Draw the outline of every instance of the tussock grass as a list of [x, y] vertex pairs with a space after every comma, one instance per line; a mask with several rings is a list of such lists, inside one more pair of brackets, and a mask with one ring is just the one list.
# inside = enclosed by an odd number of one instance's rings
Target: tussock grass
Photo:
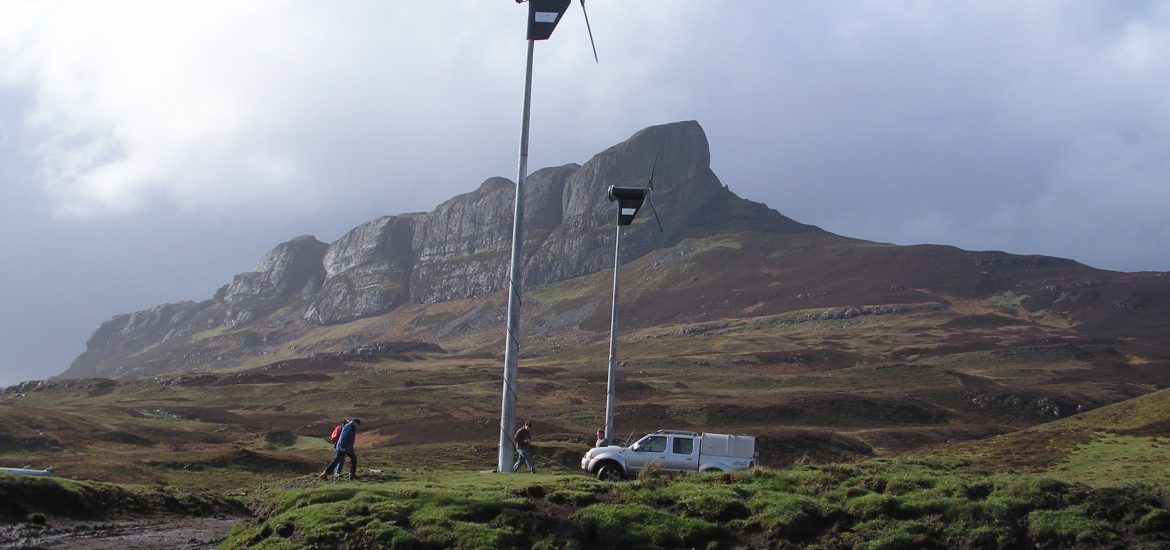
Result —
[[1061, 547], [1110, 544], [1137, 546], [1170, 543], [1170, 513], [1156, 491], [1144, 486], [1097, 490], [1085, 485], [1023, 474], [993, 474], [956, 460], [874, 460], [857, 464], [806, 465], [787, 470], [757, 470], [728, 473], [647, 476], [635, 481], [611, 484], [576, 475], [507, 475], [468, 472], [408, 473], [378, 481], [307, 487], [269, 496], [268, 514], [237, 526], [224, 547], [293, 548], [362, 544], [389, 547], [513, 548], [672, 548], [813, 545], [825, 548], [926, 548]]
[[248, 513], [241, 501], [213, 492], [167, 487], [136, 485], [124, 485], [53, 478], [0, 474], [0, 523], [24, 521], [33, 516], [96, 520], [149, 516], [159, 514], [198, 516], [225, 515], [242, 516]]
[[1056, 478], [1071, 481], [1075, 480], [1095, 486], [1107, 486], [1123, 480], [1128, 483], [1164, 483], [1170, 476], [1170, 440], [1160, 437], [1148, 437], [1114, 434], [1098, 434], [1092, 440], [1079, 446], [1061, 463], [1052, 468], [1048, 474]]
[[995, 438], [930, 449], [930, 453], [949, 455], [997, 470], [1017, 470], [1102, 488], [1135, 483], [1145, 483], [1170, 488], [1170, 438], [1166, 437], [1167, 419], [1170, 415], [1170, 389], [1156, 392], [1049, 423], [1024, 429]]
[[1017, 294], [1010, 290], [988, 297], [986, 301], [995, 306], [1013, 309], [1020, 308], [1022, 304], [1029, 296], [1025, 294]]

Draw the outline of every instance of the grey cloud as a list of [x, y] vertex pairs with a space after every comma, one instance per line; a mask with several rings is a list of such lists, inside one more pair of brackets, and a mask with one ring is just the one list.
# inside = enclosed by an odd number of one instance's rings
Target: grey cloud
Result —
[[[134, 17], [103, 7], [64, 16], [51, 9], [29, 18], [7, 3], [0, 7], [0, 138], [22, 147], [0, 151], [5, 233], [37, 236], [5, 242], [4, 257], [27, 269], [5, 281], [2, 299], [19, 313], [0, 327], [0, 384], [62, 371], [95, 324], [113, 315], [164, 301], [204, 298], [280, 240], [310, 232], [327, 241], [380, 214], [425, 210], [491, 176], [515, 177], [524, 62], [523, 5], [466, 0], [458, 2], [357, 2], [345, 4], [145, 3]], [[707, 3], [648, 0], [588, 3], [601, 62], [595, 65], [576, 4], [551, 40], [537, 44], [530, 168], [580, 162], [647, 125], [697, 119], [709, 133], [714, 171], [738, 194], [768, 204], [795, 219], [850, 236], [903, 244], [934, 243], [1070, 257], [1101, 268], [1169, 270], [1170, 220], [1166, 218], [1170, 108], [1163, 98], [1170, 81], [1170, 4], [1163, 2], [807, 2]], [[78, 180], [55, 159], [76, 157], [88, 147], [106, 157], [80, 163]], [[98, 179], [86, 165], [111, 167]]]

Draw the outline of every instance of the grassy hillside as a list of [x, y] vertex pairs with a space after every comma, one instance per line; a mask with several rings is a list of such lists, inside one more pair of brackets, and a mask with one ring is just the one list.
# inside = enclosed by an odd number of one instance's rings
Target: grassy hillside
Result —
[[[932, 304], [945, 314], [933, 328], [921, 327], [909, 345], [900, 345], [904, 337], [886, 342], [851, 342], [866, 352], [866, 361], [884, 360], [891, 354], [924, 359], [964, 346], [995, 347], [1026, 336], [1034, 340], [1069, 338], [1113, 346], [1129, 365], [1170, 365], [1170, 351], [1166, 347], [1170, 279], [1156, 273], [1123, 274], [1096, 270], [1066, 259], [987, 252], [970, 252], [943, 246], [897, 246], [849, 239], [818, 230], [778, 234], [760, 228], [687, 238], [633, 259], [622, 266], [619, 329], [623, 334], [713, 323], [793, 319], [830, 310], [849, 313], [854, 310]], [[202, 310], [181, 316], [190, 324], [157, 333], [133, 332], [134, 341], [101, 340], [114, 351], [93, 355], [70, 370], [70, 376], [130, 377], [192, 371], [236, 372], [315, 355], [345, 352], [365, 346], [404, 341], [432, 342], [455, 354], [499, 354], [503, 348], [503, 322], [507, 294], [496, 292], [460, 300], [405, 304], [386, 314], [338, 324], [318, 325], [303, 320], [299, 302], [286, 304], [249, 323], [228, 329], [213, 318], [217, 308], [203, 303]], [[525, 289], [521, 318], [522, 350], [526, 357], [543, 357], [606, 343], [608, 336], [612, 271], [606, 271]]]
[[424, 474], [386, 472], [370, 481], [320, 484], [303, 479], [265, 500], [265, 515], [237, 526], [224, 548], [309, 548], [342, 545], [396, 548], [722, 548], [742, 547], [905, 548], [1103, 547], [1154, 548], [1170, 544], [1170, 514], [1152, 489], [1096, 490], [1080, 485], [1022, 475], [993, 474], [948, 461], [878, 461], [850, 465], [800, 466], [784, 471], [767, 470], [677, 477], [651, 474], [629, 483], [604, 483], [580, 476], [451, 472]]
[[1170, 390], [1163, 390], [1064, 419], [984, 440], [922, 450], [923, 454], [941, 454], [957, 457], [998, 470], [1040, 473], [1058, 479], [1081, 482], [1096, 486], [1114, 486], [1127, 483], [1166, 483], [1170, 478]]
[[216, 492], [166, 487], [101, 483], [52, 478], [0, 474], [0, 518], [0, 522], [42, 521], [47, 517], [78, 519], [103, 520], [133, 516], [164, 514], [203, 516], [224, 514], [237, 516], [248, 515], [248, 510], [239, 499], [224, 496]]
[[[864, 303], [848, 307], [813, 307], [773, 313], [745, 297], [709, 305], [722, 312], [699, 322], [631, 325], [620, 340], [616, 425], [621, 436], [667, 428], [758, 434], [765, 466], [784, 467], [800, 461], [826, 462], [892, 455], [926, 446], [1004, 434], [1134, 397], [1170, 383], [1170, 374], [1161, 361], [1121, 340], [1089, 338], [1046, 316], [1044, 323], [1030, 318], [1022, 295], [1004, 292], [981, 298], [927, 296], [897, 291], [920, 301]], [[501, 359], [469, 339], [450, 350], [421, 340], [446, 328], [468, 339], [480, 332], [459, 327], [478, 318], [465, 313], [496, 298], [481, 301], [410, 306], [389, 316], [333, 326], [282, 344], [286, 354], [260, 354], [232, 372], [175, 374], [134, 381], [64, 380], [24, 384], [0, 391], [0, 464], [54, 466], [64, 474], [85, 479], [236, 487], [311, 471], [329, 455], [323, 436], [344, 416], [364, 419], [360, 445], [370, 459], [440, 467], [492, 468], [498, 434]], [[588, 296], [609, 282], [599, 275], [548, 285], [526, 295], [526, 311], [552, 325], [546, 331], [526, 325], [526, 347], [543, 346], [547, 353], [522, 357], [518, 384], [519, 416], [537, 420], [537, 441], [551, 449], [583, 445], [604, 420], [607, 345], [569, 326], [605, 316], [588, 306]], [[671, 284], [678, 267], [661, 267], [672, 259], [652, 255], [633, 263], [629, 272], [666, 279], [627, 283], [630, 316], [640, 315], [637, 303], [665, 299], [650, 289], [691, 284], [693, 274]], [[755, 247], [750, 240], [693, 241], [683, 258]], [[418, 338], [358, 346], [377, 330]], [[784, 292], [797, 302], [826, 299], [818, 295]], [[729, 306], [745, 316], [726, 317]]]
[[[327, 327], [259, 322], [232, 331], [213, 326], [176, 340], [141, 350], [139, 358], [170, 368], [189, 360], [205, 369], [132, 380], [58, 380], [22, 384], [0, 391], [0, 465], [54, 467], [63, 478], [215, 490], [272, 511], [238, 530], [229, 545], [289, 546], [374, 541], [426, 547], [512, 545], [659, 546], [820, 544], [825, 547], [1047, 547], [1160, 544], [1167, 528], [1164, 506], [1155, 498], [1167, 484], [1170, 414], [1163, 392], [1126, 402], [1170, 384], [1159, 278], [1137, 274], [1141, 286], [1062, 260], [857, 242], [813, 232], [780, 242], [757, 232], [688, 239], [623, 266], [616, 427], [622, 438], [661, 428], [756, 434], [765, 470], [745, 475], [650, 479], [618, 486], [599, 485], [577, 473], [591, 434], [604, 422], [609, 272], [529, 289], [524, 298], [518, 417], [535, 419], [538, 469], [551, 475], [532, 478], [474, 474], [496, 466], [501, 381], [502, 295], [402, 307], [387, 315]], [[342, 417], [363, 419], [358, 445], [362, 469], [383, 471], [358, 484], [320, 484], [311, 477], [331, 456], [325, 436]], [[896, 463], [886, 459], [924, 449], [924, 457]], [[1125, 487], [1142, 480], [1154, 488]]]
[[[962, 410], [927, 398], [962, 390], [989, 397], [1003, 380], [1025, 387], [1087, 369], [1084, 347], [1032, 346], [956, 353], [945, 365], [856, 365], [848, 351], [753, 352], [750, 333], [764, 326], [817, 333], [851, 330], [838, 319], [794, 324], [724, 324], [705, 337], [720, 353], [686, 345], [701, 338], [632, 340], [618, 426], [702, 427], [760, 434], [762, 470], [678, 477], [652, 473], [628, 483], [604, 484], [579, 473], [579, 460], [603, 402], [604, 369], [587, 353], [521, 366], [526, 412], [537, 411], [537, 476], [494, 474], [498, 361], [431, 351], [404, 352], [400, 358], [288, 364], [262, 372], [187, 375], [132, 382], [74, 381], [25, 386], [0, 402], [0, 462], [15, 465], [55, 466], [61, 476], [148, 485], [131, 486], [63, 480], [0, 479], [0, 491], [9, 510], [0, 522], [26, 522], [38, 512], [53, 526], [62, 509], [83, 517], [127, 516], [159, 509], [177, 514], [208, 514], [244, 500], [260, 512], [258, 518], [239, 523], [224, 547], [297, 548], [376, 545], [419, 548], [560, 547], [739, 547], [904, 548], [1101, 547], [1156, 548], [1170, 544], [1170, 517], [1165, 504], [1170, 482], [1164, 451], [1170, 448], [1170, 392], [1159, 392], [1010, 433], [1010, 423], [1030, 418], [1032, 402], [992, 402]], [[331, 455], [323, 436], [341, 415], [364, 418], [358, 445], [363, 480], [356, 482], [321, 482], [313, 475]], [[873, 459], [898, 444], [914, 448], [941, 436], [977, 438], [990, 419], [1000, 419], [1003, 436], [929, 448], [913, 457]], [[929, 310], [889, 319], [903, 329], [917, 315], [939, 315]], [[1052, 415], [1054, 401], [1034, 411]], [[881, 328], [882, 316], [860, 330]]]

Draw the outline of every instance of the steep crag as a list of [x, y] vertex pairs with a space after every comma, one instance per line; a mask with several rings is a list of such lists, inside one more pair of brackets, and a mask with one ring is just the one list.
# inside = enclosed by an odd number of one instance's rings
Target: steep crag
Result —
[[[568, 343], [589, 344], [608, 328], [608, 295], [591, 275], [612, 269], [615, 207], [605, 196], [608, 185], [643, 187], [654, 170], [653, 206], [622, 232], [622, 264], [639, 264], [624, 319], [647, 326], [772, 315], [823, 308], [847, 308], [920, 303], [948, 304], [955, 299], [1000, 300], [1002, 310], [1022, 320], [1092, 328], [1095, 334], [1123, 337], [1165, 330], [1170, 279], [1159, 274], [1123, 274], [1096, 270], [1066, 259], [968, 251], [942, 246], [896, 246], [845, 238], [793, 221], [766, 206], [737, 197], [712, 173], [707, 138], [698, 123], [690, 121], [646, 128], [584, 163], [542, 169], [530, 174], [525, 191], [523, 287], [526, 292], [580, 279], [579, 289], [550, 291], [528, 306], [525, 324], [546, 352]], [[385, 216], [363, 223], [329, 245], [304, 235], [279, 245], [208, 300], [164, 305], [111, 319], [94, 331], [85, 351], [61, 377], [133, 378], [191, 370], [232, 370], [317, 353], [333, 353], [390, 339], [435, 341], [448, 349], [478, 352], [495, 348], [507, 281], [515, 185], [505, 178], [488, 178], [476, 190], [447, 200], [429, 212]], [[314, 330], [357, 322], [367, 325], [314, 339]], [[1145, 350], [1158, 359], [1166, 353], [1156, 344]]]

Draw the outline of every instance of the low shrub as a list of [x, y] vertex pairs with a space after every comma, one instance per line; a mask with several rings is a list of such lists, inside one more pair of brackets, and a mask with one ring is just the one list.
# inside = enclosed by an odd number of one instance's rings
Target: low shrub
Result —
[[582, 476], [517, 477], [452, 472], [443, 476], [346, 487], [314, 487], [274, 495], [271, 515], [239, 525], [224, 546], [265, 548], [359, 546], [387, 547], [682, 548], [765, 545], [772, 547], [809, 546], [887, 549], [908, 548], [1049, 548], [1075, 546], [1157, 547], [1170, 541], [1170, 510], [1153, 487], [1100, 489], [1019, 474], [990, 475], [954, 464], [880, 460], [853, 465], [825, 467], [804, 465], [785, 471], [770, 470], [682, 476], [651, 476], [629, 483], [604, 483]]
[[719, 530], [714, 524], [695, 518], [682, 517], [641, 504], [597, 504], [584, 508], [575, 514], [574, 518], [582, 523], [586, 536], [602, 544], [617, 547], [636, 547], [643, 548], [658, 547], [669, 548], [702, 545], [718, 538]]
[[895, 496], [877, 493], [871, 493], [846, 500], [843, 506], [844, 511], [851, 517], [859, 521], [869, 520], [885, 516], [891, 516], [897, 514], [901, 507], [901, 500]]
[[748, 524], [768, 531], [771, 539], [799, 541], [810, 538], [825, 528], [829, 522], [820, 501], [811, 497], [789, 493], [767, 493], [757, 495], [752, 501], [752, 514]]
[[1079, 545], [1098, 544], [1104, 543], [1111, 537], [1104, 522], [1087, 517], [1082, 507], [1074, 507], [1058, 510], [1035, 510], [1027, 515], [1028, 536], [1040, 547], [1052, 547], [1061, 548]]

